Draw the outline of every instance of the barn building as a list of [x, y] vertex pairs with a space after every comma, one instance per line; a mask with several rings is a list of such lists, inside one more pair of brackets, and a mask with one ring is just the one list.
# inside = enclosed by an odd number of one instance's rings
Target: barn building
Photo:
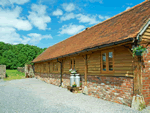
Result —
[[[34, 68], [35, 74], [38, 78], [42, 78], [46, 82], [59, 86], [63, 84], [65, 88], [70, 84], [70, 74], [69, 69], [75, 69], [80, 75], [81, 81], [80, 79], [82, 89], [87, 88], [87, 94], [91, 96], [129, 106], [132, 104], [133, 96], [138, 95], [142, 95], [147, 106], [150, 106], [150, 1], [147, 0], [119, 14], [93, 26], [89, 28], [87, 28], [83, 31], [60, 42], [50, 47], [32, 61], [34, 64]], [[142, 46], [146, 49], [141, 56], [133, 55], [133, 48], [137, 47]]]

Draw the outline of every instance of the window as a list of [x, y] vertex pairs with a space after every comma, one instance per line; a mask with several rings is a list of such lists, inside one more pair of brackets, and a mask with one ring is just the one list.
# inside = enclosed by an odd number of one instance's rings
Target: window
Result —
[[55, 62], [53, 64], [53, 71], [58, 71], [58, 64], [59, 63]]
[[73, 66], [75, 70], [75, 59], [74, 61], [74, 66]]
[[70, 70], [71, 68], [74, 69], [75, 67], [75, 59], [71, 59], [70, 62]]
[[72, 58], [70, 61], [70, 69], [72, 69]]
[[101, 60], [102, 58], [101, 63], [101, 69], [102, 73], [103, 73], [107, 72], [106, 73], [115, 71], [114, 70], [114, 59], [113, 50], [105, 50], [107, 51], [102, 51], [101, 54]]

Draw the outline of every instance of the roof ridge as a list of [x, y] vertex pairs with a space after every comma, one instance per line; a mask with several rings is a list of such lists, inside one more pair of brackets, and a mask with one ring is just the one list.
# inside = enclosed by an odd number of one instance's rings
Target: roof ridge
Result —
[[107, 21], [112, 19], [125, 13], [130, 11], [136, 7], [137, 7], [147, 2], [150, 2], [146, 0], [145, 1], [130, 8], [112, 17], [97, 24], [89, 28], [90, 29], [94, 27]]

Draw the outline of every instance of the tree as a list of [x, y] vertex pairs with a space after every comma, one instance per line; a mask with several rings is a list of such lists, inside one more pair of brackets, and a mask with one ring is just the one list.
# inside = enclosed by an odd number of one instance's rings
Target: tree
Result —
[[4, 42], [0, 42], [0, 64], [6, 65], [6, 68], [9, 69], [16, 69], [18, 67], [23, 67], [26, 63], [31, 64], [33, 64], [30, 62], [34, 59], [40, 54], [48, 48], [45, 48], [43, 49], [36, 46], [32, 46], [27, 44], [26, 45], [22, 44], [13, 45], [9, 44], [5, 44]]

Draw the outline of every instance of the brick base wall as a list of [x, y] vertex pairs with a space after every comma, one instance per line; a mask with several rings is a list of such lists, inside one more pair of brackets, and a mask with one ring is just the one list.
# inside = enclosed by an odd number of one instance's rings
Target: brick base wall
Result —
[[143, 57], [143, 62], [144, 66], [142, 68], [142, 93], [143, 95], [147, 106], [150, 106], [150, 45], [148, 45], [147, 48], [147, 52], [144, 52]]
[[[87, 79], [88, 95], [91, 96], [102, 99], [114, 102], [125, 105], [130, 106], [131, 106], [133, 93], [133, 78], [121, 77], [112, 77], [96, 76], [92, 76], [88, 75]], [[42, 80], [48, 83], [58, 86], [60, 85], [60, 74], [41, 74], [35, 73], [35, 74], [37, 78]], [[63, 74], [63, 82], [64, 88], [65, 88], [70, 85], [70, 75]], [[80, 76], [82, 85], [82, 89], [84, 88], [84, 84], [85, 84], [84, 80], [84, 76]]]
[[[121, 77], [112, 77], [96, 76], [88, 76], [87, 79], [88, 95], [93, 96], [97, 98], [98, 98], [114, 102], [125, 105], [130, 106], [131, 106], [133, 93], [133, 78]], [[84, 88], [84, 76], [82, 76], [83, 81], [82, 83], [82, 85], [83, 83], [82, 88]]]
[[[39, 79], [46, 82], [47, 83], [48, 83], [58, 86], [60, 85], [60, 74], [43, 74], [35, 73], [35, 76]], [[63, 77], [62, 81], [63, 83], [63, 87], [66, 88], [67, 88], [68, 85], [69, 87], [70, 83], [70, 75], [68, 75], [64, 74]]]

